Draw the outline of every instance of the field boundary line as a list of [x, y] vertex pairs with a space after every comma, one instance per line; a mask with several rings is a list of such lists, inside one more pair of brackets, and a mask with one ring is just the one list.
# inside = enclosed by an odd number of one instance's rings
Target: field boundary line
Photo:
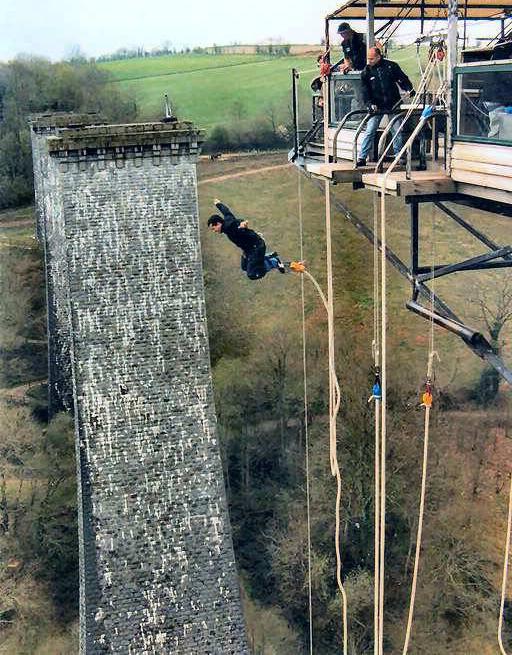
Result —
[[198, 185], [231, 179], [255, 174], [273, 170], [285, 168], [292, 165], [288, 163], [283, 163], [285, 164], [280, 164], [262, 167], [261, 168], [251, 169], [228, 174], [201, 179], [198, 181]]
[[203, 72], [242, 66], [258, 65], [277, 60], [274, 58], [269, 58], [261, 61], [245, 62], [240, 62], [229, 64], [225, 64], [217, 66], [198, 68], [180, 71], [173, 71], [166, 73], [159, 73], [154, 75], [150, 75], [126, 78], [108, 80], [104, 83], [113, 83], [137, 81], [145, 79], [151, 79], [163, 77], [193, 73], [198, 72]]

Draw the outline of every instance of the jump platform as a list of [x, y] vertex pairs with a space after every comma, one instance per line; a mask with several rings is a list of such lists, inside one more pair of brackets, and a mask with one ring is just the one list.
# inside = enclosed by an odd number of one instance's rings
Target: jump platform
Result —
[[454, 181], [443, 171], [436, 171], [428, 170], [426, 171], [412, 171], [408, 180], [405, 171], [394, 171], [385, 178], [385, 173], [367, 173], [362, 175], [362, 182], [366, 188], [375, 191], [381, 191], [383, 182], [385, 182], [385, 193], [389, 195], [402, 196], [427, 195], [453, 193], [456, 191], [456, 186]]
[[[363, 175], [373, 173], [375, 169], [375, 163], [355, 168], [353, 161], [347, 160], [333, 163], [315, 162], [306, 164], [306, 171], [312, 176], [318, 178], [335, 182], [345, 183], [360, 182], [363, 180]], [[403, 170], [403, 166], [395, 168], [398, 172]]]

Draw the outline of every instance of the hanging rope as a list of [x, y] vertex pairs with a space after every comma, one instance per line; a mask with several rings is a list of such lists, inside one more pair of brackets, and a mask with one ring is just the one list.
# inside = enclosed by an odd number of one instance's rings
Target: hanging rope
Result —
[[380, 479], [379, 540], [379, 583], [378, 606], [378, 655], [383, 655], [383, 623], [384, 599], [385, 551], [386, 492], [386, 435], [387, 385], [387, 299], [386, 276], [386, 226], [385, 193], [383, 188], [381, 195], [381, 214], [380, 218], [381, 224], [381, 250], [380, 291], [381, 313], [380, 317], [381, 325], [381, 347], [380, 368], [381, 378], [380, 433], [380, 468], [379, 475]]
[[[305, 288], [303, 275], [301, 277], [301, 296], [302, 318], [302, 342], [303, 376], [304, 414], [305, 438], [305, 457], [306, 479], [306, 499], [307, 521], [307, 548], [308, 570], [308, 605], [309, 627], [309, 641], [310, 655], [313, 655], [313, 627], [312, 604], [312, 569], [311, 526], [310, 497], [310, 478], [309, 455], [309, 427], [307, 371], [307, 352], [306, 329], [305, 302]], [[303, 213], [301, 171], [297, 169], [298, 189], [298, 203], [299, 225], [300, 253], [300, 260], [304, 261], [303, 232]]]
[[[380, 456], [379, 469], [377, 475], [380, 483], [375, 495], [380, 507], [375, 517], [378, 521], [378, 563], [375, 567], [378, 576], [377, 631], [377, 655], [383, 655], [384, 594], [385, 560], [386, 489], [386, 456], [387, 384], [387, 296], [386, 273], [386, 251], [387, 247], [386, 226], [386, 186], [387, 178], [406, 149], [422, 127], [421, 121], [382, 178], [380, 212], [381, 251], [380, 274], [380, 368], [381, 395], [380, 404], [380, 426], [377, 417], [375, 421], [376, 433], [376, 440], [380, 444], [375, 448]], [[402, 127], [419, 104], [421, 95], [429, 80], [435, 63], [435, 58], [431, 57], [428, 63], [417, 93], [402, 123]], [[374, 226], [377, 220], [377, 205], [374, 201]], [[398, 131], [390, 143], [389, 148], [397, 136]]]
[[374, 655], [378, 655], [379, 651], [380, 581], [380, 471], [380, 418], [381, 408], [380, 404], [382, 395], [381, 389], [380, 370], [379, 300], [379, 269], [378, 228], [378, 208], [377, 195], [373, 194], [374, 221], [373, 226], [374, 239], [373, 244], [373, 290], [374, 306], [372, 351], [375, 377], [371, 395], [368, 402], [375, 401], [374, 419], [375, 423], [374, 470]]
[[510, 542], [512, 522], [512, 475], [510, 475], [509, 499], [508, 508], [508, 515], [506, 540], [503, 569], [501, 594], [499, 619], [498, 624], [498, 642], [501, 654], [504, 655], [508, 655], [503, 644], [502, 632], [503, 630], [504, 611], [508, 574], [508, 569], [510, 550]]
[[[380, 218], [381, 247], [380, 290], [381, 352], [380, 363], [381, 385], [380, 444], [380, 487], [379, 546], [379, 584], [378, 607], [378, 655], [383, 655], [384, 617], [385, 543], [386, 505], [386, 455], [387, 423], [387, 292], [386, 279], [387, 265], [386, 254], [387, 246], [386, 223], [386, 186], [388, 177], [394, 169], [397, 163], [422, 129], [424, 121], [420, 120], [418, 124], [389, 167], [382, 177], [381, 187]], [[431, 79], [434, 68], [439, 61], [432, 51], [411, 106], [405, 116], [401, 126], [391, 141], [392, 144], [412, 113], [419, 104], [421, 96], [426, 89]], [[440, 96], [442, 85], [436, 93], [436, 99]]]
[[[431, 311], [429, 345], [429, 350], [427, 370], [425, 390], [422, 396], [422, 405], [425, 409], [423, 451], [420, 502], [418, 520], [414, 566], [412, 580], [407, 626], [402, 655], [407, 655], [410, 639], [414, 612], [422, 539], [428, 461], [429, 436], [430, 424], [430, 414], [432, 402], [433, 359], [438, 355], [434, 348], [434, 323], [433, 319], [435, 291], [435, 280], [433, 276], [430, 297], [430, 307]], [[435, 205], [432, 205], [431, 247], [432, 251], [431, 272], [434, 273], [435, 267]]]
[[[342, 603], [343, 641], [343, 654], [348, 655], [347, 599], [342, 580], [342, 568], [340, 546], [340, 531], [341, 485], [341, 474], [337, 458], [337, 419], [340, 403], [340, 392], [335, 369], [333, 287], [331, 221], [330, 186], [329, 181], [325, 180], [325, 213], [326, 235], [327, 300], [328, 335], [329, 367], [329, 420], [331, 473], [336, 479], [335, 528], [336, 579]], [[324, 152], [325, 162], [329, 164], [329, 136], [328, 131], [330, 112], [328, 76], [324, 76], [323, 83], [324, 113]]]

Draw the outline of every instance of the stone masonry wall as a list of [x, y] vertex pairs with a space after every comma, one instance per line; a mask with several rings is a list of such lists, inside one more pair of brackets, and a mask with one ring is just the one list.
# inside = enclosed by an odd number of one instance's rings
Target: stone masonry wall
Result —
[[48, 360], [48, 394], [49, 416], [54, 415], [58, 411], [71, 409], [73, 403], [72, 396], [71, 367], [69, 350], [70, 338], [69, 314], [67, 308], [67, 284], [65, 272], [66, 266], [60, 193], [57, 191], [58, 177], [49, 167], [48, 137], [56, 135], [64, 128], [101, 124], [104, 120], [96, 114], [80, 114], [69, 112], [33, 115], [30, 120], [33, 162], [36, 221], [36, 235], [42, 246], [45, 260], [47, 316]]
[[247, 650], [215, 424], [201, 266], [195, 169], [198, 133], [190, 125], [148, 126], [110, 127], [106, 130], [63, 131], [48, 141], [51, 208], [63, 230], [54, 236], [65, 249], [66, 267], [58, 284], [66, 284], [69, 302], [75, 417], [79, 449], [81, 549], [81, 651], [87, 653], [172, 653], [176, 655], [240, 655]]

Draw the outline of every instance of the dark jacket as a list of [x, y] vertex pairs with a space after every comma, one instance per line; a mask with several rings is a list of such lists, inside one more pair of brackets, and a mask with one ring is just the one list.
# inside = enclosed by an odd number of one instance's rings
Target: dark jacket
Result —
[[352, 38], [349, 40], [344, 40], [341, 45], [344, 57], [332, 67], [335, 69], [344, 61], [349, 59], [352, 65], [352, 69], [356, 71], [362, 71], [366, 65], [366, 46], [363, 35], [357, 32], [353, 32]]
[[412, 83], [397, 63], [386, 59], [382, 58], [379, 63], [372, 67], [367, 65], [361, 75], [364, 102], [368, 105], [372, 104], [382, 111], [390, 111], [400, 99], [399, 87], [404, 91], [411, 91], [413, 87]]
[[222, 203], [217, 203], [216, 206], [223, 215], [224, 221], [222, 228], [222, 232], [237, 246], [247, 253], [256, 248], [265, 247], [265, 243], [261, 236], [251, 229], [247, 228], [239, 228], [241, 221], [235, 217], [227, 206]]

